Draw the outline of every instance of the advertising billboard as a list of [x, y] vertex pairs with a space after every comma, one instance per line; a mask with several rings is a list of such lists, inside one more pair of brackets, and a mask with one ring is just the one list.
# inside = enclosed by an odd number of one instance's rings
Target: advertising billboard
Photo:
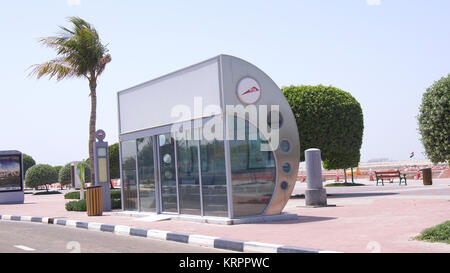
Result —
[[21, 155], [0, 155], [0, 192], [22, 191], [22, 185], [21, 164]]

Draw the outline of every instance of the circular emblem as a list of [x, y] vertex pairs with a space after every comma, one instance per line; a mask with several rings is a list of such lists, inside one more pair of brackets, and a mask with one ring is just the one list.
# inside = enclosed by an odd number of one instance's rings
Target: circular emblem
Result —
[[101, 130], [97, 130], [95, 134], [97, 139], [100, 141], [104, 141], [102, 140], [106, 137], [106, 133], [103, 130], [99, 129]]
[[252, 104], [256, 102], [260, 98], [261, 92], [259, 84], [253, 79], [249, 77], [245, 77], [247, 78], [242, 78], [237, 87], [237, 94], [241, 102], [245, 104]]

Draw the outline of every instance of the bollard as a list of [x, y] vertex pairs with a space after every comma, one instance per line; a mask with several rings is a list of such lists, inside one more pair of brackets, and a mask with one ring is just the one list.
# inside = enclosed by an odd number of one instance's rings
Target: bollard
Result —
[[319, 149], [312, 148], [305, 151], [306, 166], [307, 180], [307, 188], [305, 194], [306, 206], [327, 206], [327, 200], [326, 191], [323, 187], [322, 177], [321, 154]]

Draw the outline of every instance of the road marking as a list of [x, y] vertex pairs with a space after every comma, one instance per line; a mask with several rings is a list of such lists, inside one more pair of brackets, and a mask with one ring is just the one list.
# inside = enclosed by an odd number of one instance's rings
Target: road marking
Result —
[[21, 245], [14, 245], [14, 247], [18, 248], [25, 251], [35, 251], [35, 249], [25, 246]]

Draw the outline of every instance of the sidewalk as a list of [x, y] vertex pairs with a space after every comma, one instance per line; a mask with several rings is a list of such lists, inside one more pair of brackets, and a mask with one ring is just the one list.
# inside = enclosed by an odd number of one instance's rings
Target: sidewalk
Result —
[[[411, 240], [424, 229], [441, 223], [450, 219], [450, 179], [435, 179], [432, 186], [423, 186], [420, 181], [408, 181], [408, 186], [400, 186], [396, 183], [383, 186], [374, 186], [375, 182], [357, 181], [367, 186], [326, 188], [328, 195], [328, 204], [333, 206], [321, 208], [306, 208], [304, 198], [291, 198], [284, 209], [285, 213], [294, 213], [299, 216], [297, 220], [235, 225], [220, 225], [171, 220], [155, 222], [147, 222], [138, 217], [115, 215], [119, 211], [106, 212], [101, 216], [88, 217], [85, 212], [67, 212], [64, 206], [67, 201], [62, 195], [25, 195], [25, 204], [17, 205], [0, 205], [0, 215], [8, 215], [44, 217], [127, 226], [136, 228], [162, 230], [172, 232], [219, 237], [233, 240], [252, 241], [297, 247], [344, 252], [443, 252], [450, 253], [450, 244], [430, 243]], [[292, 195], [301, 195], [307, 186], [303, 183], [298, 183]]]

